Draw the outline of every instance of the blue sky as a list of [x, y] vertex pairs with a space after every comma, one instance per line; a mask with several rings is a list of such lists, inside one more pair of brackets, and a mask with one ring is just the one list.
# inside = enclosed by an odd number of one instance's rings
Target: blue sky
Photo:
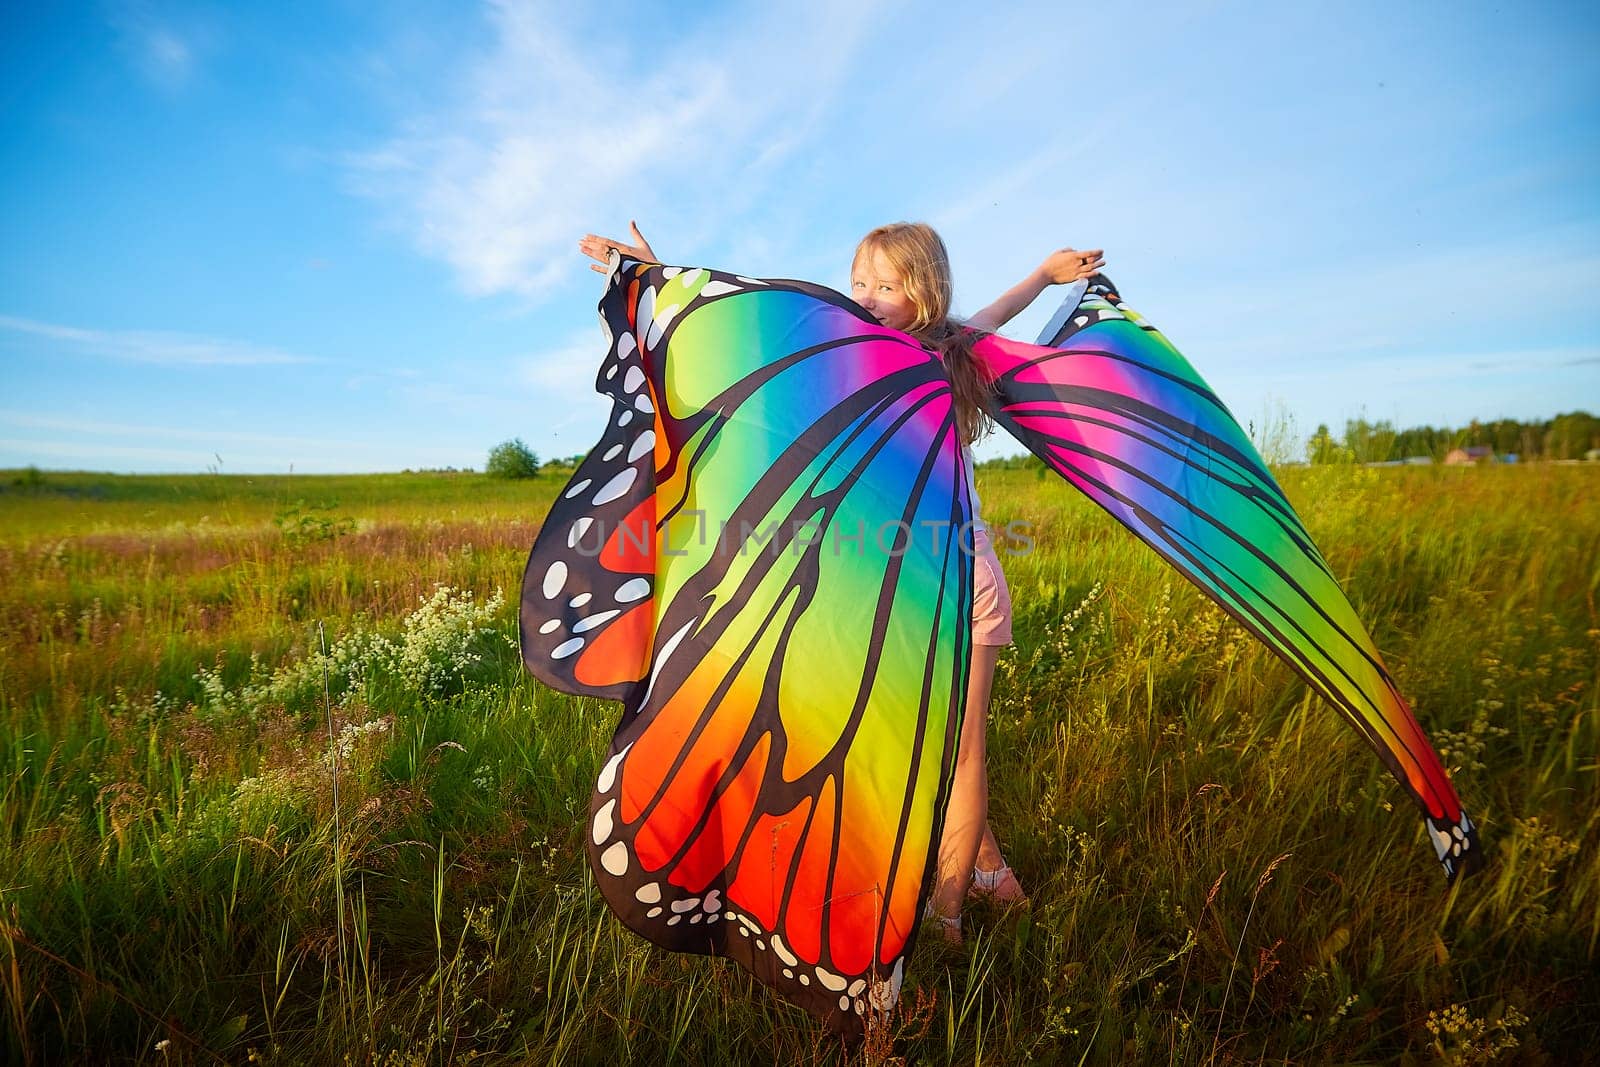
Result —
[[[1593, 5], [1547, 4], [1528, 11], [1482, 5], [1142, 5], [1112, 20], [1090, 4], [1015, 5], [1002, 15], [928, 14], [917, 4], [607, 5], [591, 16], [544, 4], [331, 4], [313, 5], [132, 4], [6, 5], [0, 13], [0, 465], [136, 471], [351, 471], [481, 465], [491, 444], [518, 435], [543, 456], [581, 453], [598, 437], [607, 407], [591, 388], [603, 347], [593, 313], [601, 282], [575, 250], [583, 231], [620, 235], [633, 216], [664, 259], [844, 286], [854, 242], [871, 225], [905, 217], [933, 222], [952, 247], [959, 309], [975, 311], [1058, 246], [1101, 247], [1122, 293], [1187, 354], [1243, 422], [1291, 414], [1301, 432], [1361, 415], [1407, 425], [1600, 409], [1600, 17]], [[1044, 298], [1007, 331], [1030, 339], [1052, 309]], [[1009, 439], [990, 439], [980, 456], [1019, 451]]]

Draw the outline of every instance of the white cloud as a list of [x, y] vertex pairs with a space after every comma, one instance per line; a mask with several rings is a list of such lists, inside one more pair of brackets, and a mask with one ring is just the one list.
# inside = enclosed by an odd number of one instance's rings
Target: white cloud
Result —
[[212, 45], [215, 34], [209, 26], [190, 20], [191, 24], [180, 27], [157, 17], [148, 3], [126, 2], [116, 6], [111, 13], [110, 21], [119, 38], [119, 42], [130, 63], [148, 82], [165, 91], [174, 92], [184, 88], [192, 79], [197, 71], [201, 54]]
[[618, 227], [626, 210], [648, 218], [669, 205], [680, 220], [706, 210], [728, 229], [742, 207], [764, 200], [781, 165], [812, 138], [865, 33], [857, 14], [844, 10], [764, 10], [741, 23], [688, 31], [635, 56], [615, 43], [614, 24], [598, 24], [587, 34], [562, 24], [544, 5], [506, 1], [488, 7], [495, 45], [468, 60], [457, 95], [424, 114], [408, 116], [390, 141], [347, 159], [356, 190], [383, 202], [391, 218], [427, 254], [449, 263], [463, 289], [471, 295], [510, 293], [536, 298], [583, 270], [575, 242], [585, 231]]
[[612, 401], [595, 390], [596, 375], [605, 355], [603, 337], [597, 331], [576, 336], [557, 348], [515, 361], [513, 379], [537, 395], [539, 411], [555, 416], [539, 425], [540, 438], [556, 438], [566, 431], [566, 440], [551, 448], [569, 453], [587, 449], [607, 419]]
[[247, 342], [167, 331], [122, 331], [94, 329], [43, 322], [14, 316], [0, 315], [0, 329], [44, 338], [89, 355], [134, 362], [178, 366], [239, 366], [295, 364], [318, 362], [314, 358]]

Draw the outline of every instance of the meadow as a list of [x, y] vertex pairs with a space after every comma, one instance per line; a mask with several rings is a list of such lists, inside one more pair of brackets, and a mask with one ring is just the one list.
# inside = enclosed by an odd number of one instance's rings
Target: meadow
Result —
[[1090, 504], [1027, 469], [980, 472], [986, 519], [1031, 523], [1036, 550], [1004, 559], [1017, 613], [1017, 643], [1000, 661], [990, 725], [991, 820], [1033, 900], [1028, 912], [973, 911], [960, 948], [920, 939], [891, 1032], [850, 1053], [728, 963], [660, 952], [622, 929], [597, 897], [582, 851], [587, 802], [618, 708], [553, 692], [524, 674], [516, 650], [515, 605], [525, 555], [561, 479], [501, 482], [463, 473], [331, 477], [151, 476], [0, 472], [0, 820], [0, 1054], [13, 1063], [668, 1064], [1574, 1063], [1594, 1056], [1600, 1011], [1600, 468], [1539, 465], [1459, 469], [1294, 468], [1281, 472], [1285, 487], [1366, 621], [1481, 829], [1490, 867], [1447, 888], [1413, 807], [1356, 733], [1273, 657]]

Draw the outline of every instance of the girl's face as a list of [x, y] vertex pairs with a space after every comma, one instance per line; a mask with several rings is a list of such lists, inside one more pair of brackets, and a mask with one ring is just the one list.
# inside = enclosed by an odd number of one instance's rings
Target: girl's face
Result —
[[916, 319], [916, 310], [904, 289], [903, 280], [888, 262], [881, 250], [873, 249], [857, 257], [852, 267], [851, 278], [851, 294], [855, 302], [885, 326], [902, 331], [907, 330]]

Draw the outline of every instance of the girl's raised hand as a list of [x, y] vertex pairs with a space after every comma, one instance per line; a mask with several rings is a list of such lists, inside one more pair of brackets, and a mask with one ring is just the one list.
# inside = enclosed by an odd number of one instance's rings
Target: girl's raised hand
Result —
[[1065, 284], [1092, 276], [1104, 267], [1103, 250], [1080, 251], [1070, 248], [1064, 248], [1053, 253], [1046, 258], [1040, 269], [1042, 275], [1049, 284]]
[[631, 235], [635, 243], [631, 244], [619, 240], [602, 237], [589, 233], [579, 240], [579, 248], [582, 253], [597, 261], [597, 265], [591, 265], [590, 270], [605, 274], [609, 269], [609, 256], [611, 249], [615, 248], [627, 256], [643, 262], [660, 262], [634, 222], [630, 221]]

